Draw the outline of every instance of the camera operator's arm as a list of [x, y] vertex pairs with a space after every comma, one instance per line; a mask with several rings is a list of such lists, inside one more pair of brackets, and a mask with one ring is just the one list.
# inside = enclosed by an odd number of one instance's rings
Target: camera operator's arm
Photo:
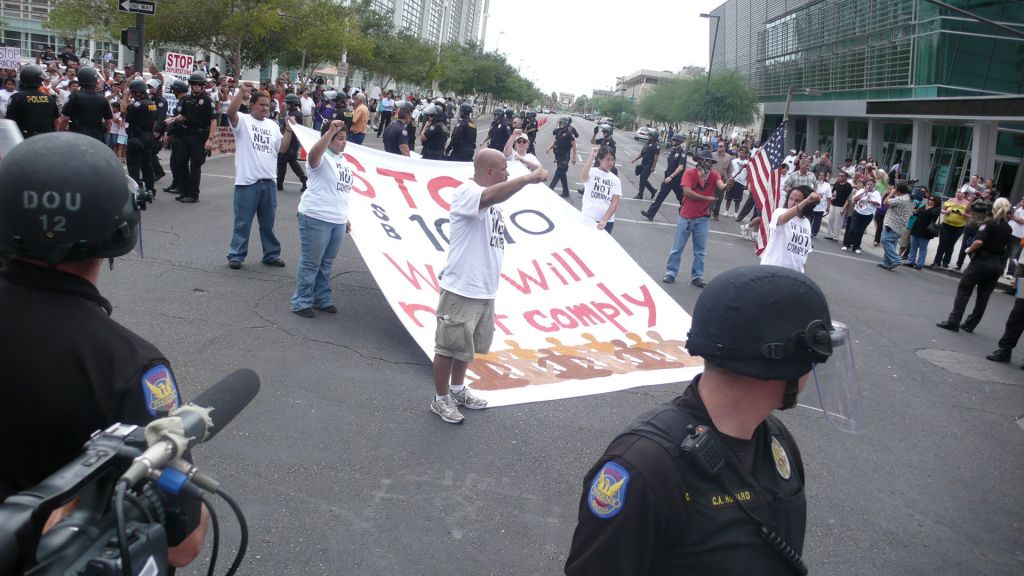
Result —
[[201, 504], [199, 525], [179, 544], [168, 549], [168, 561], [170, 565], [177, 568], [186, 566], [194, 560], [200, 553], [204, 545], [205, 536], [209, 525], [209, 512], [204, 504]]

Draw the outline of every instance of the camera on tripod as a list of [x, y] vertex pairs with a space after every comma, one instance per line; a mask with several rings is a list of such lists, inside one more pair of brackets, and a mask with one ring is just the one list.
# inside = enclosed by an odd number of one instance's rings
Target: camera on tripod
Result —
[[[219, 542], [219, 527], [210, 494], [216, 494], [226, 501], [239, 521], [241, 540], [228, 574], [234, 574], [244, 557], [248, 539], [246, 523], [240, 508], [216, 481], [200, 472], [186, 460], [189, 450], [224, 428], [256, 396], [260, 385], [258, 376], [250, 370], [238, 370], [209, 388], [191, 403], [144, 427], [117, 423], [94, 433], [77, 458], [35, 486], [11, 496], [0, 505], [0, 575], [19, 574], [34, 576], [66, 575], [111, 576], [168, 574], [168, 533], [186, 535], [193, 529], [189, 520], [198, 520], [199, 502], [206, 503], [214, 533], [210, 572], [215, 568]], [[53, 511], [78, 499], [74, 509], [45, 533], [41, 533]]]

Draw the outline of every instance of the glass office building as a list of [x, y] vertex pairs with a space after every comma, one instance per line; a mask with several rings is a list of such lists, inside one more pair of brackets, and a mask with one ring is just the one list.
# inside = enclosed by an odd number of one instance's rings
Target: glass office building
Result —
[[[874, 158], [887, 166], [900, 161], [906, 173], [949, 195], [969, 173], [994, 178], [1003, 194], [1020, 197], [1024, 183], [1021, 167], [1024, 154], [1024, 38], [922, 0], [730, 0], [711, 12], [713, 71], [736, 69], [749, 78], [765, 108], [763, 134], [769, 133], [781, 120], [789, 91], [813, 93], [793, 95], [787, 139], [790, 148], [829, 151], [836, 157]], [[1024, 3], [1020, 0], [945, 0], [950, 4], [1016, 30], [1024, 31]]]

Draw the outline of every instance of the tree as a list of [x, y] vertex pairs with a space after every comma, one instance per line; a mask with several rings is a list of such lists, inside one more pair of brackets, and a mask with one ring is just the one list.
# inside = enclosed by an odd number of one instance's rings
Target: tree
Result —
[[585, 95], [579, 95], [576, 99], [572, 106], [572, 111], [580, 113], [586, 113], [588, 109], [591, 104], [589, 97]]
[[57, 3], [47, 16], [46, 27], [65, 37], [75, 37], [82, 33], [87, 37], [115, 38], [119, 37], [121, 29], [132, 26], [134, 22], [134, 15], [117, 11], [117, 0], [62, 0]]
[[372, 49], [372, 41], [362, 32], [355, 9], [332, 0], [304, 0], [296, 14], [281, 14], [286, 20], [283, 35], [286, 40], [284, 48], [277, 56], [277, 61], [282, 67], [299, 69], [302, 76], [307, 78], [322, 65], [341, 61], [346, 52], [350, 55], [364, 54]]
[[747, 79], [739, 73], [733, 70], [712, 75], [707, 99], [702, 118], [716, 127], [733, 126], [745, 126], [753, 123], [760, 114], [758, 105], [757, 94]]
[[689, 122], [717, 127], [750, 125], [759, 115], [756, 93], [745, 77], [733, 70], [711, 76], [710, 85], [705, 75], [683, 80], [661, 81], [639, 104], [638, 111], [643, 118], [672, 125], [682, 122]]
[[611, 117], [616, 127], [624, 129], [630, 129], [634, 125], [636, 118], [636, 107], [633, 101], [622, 96], [595, 98], [593, 104], [594, 111], [606, 116]]

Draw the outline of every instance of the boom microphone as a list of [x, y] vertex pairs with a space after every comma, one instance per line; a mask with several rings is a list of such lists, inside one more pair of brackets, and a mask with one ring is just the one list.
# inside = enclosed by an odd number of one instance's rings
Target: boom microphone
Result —
[[260, 380], [256, 373], [248, 369], [240, 369], [230, 374], [196, 397], [193, 402], [175, 411], [174, 415], [151, 422], [145, 429], [151, 446], [137, 458], [121, 478], [133, 486], [151, 471], [162, 467], [172, 460], [179, 457], [195, 445], [209, 440], [225, 427], [255, 398], [260, 388]]

